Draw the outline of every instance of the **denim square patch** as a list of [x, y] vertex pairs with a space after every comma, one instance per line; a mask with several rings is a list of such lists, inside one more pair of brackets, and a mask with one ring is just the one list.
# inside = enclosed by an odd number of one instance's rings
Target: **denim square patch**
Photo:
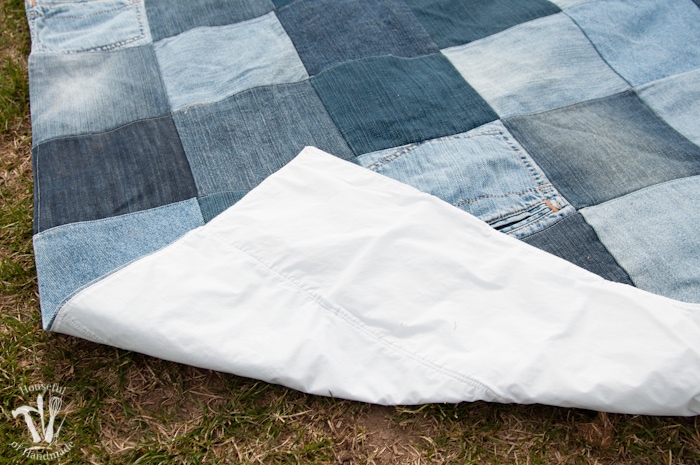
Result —
[[580, 26], [606, 61], [624, 78], [632, 85], [635, 86], [700, 67], [700, 47], [688, 45], [700, 43], [700, 10], [688, 0], [636, 0], [632, 2], [624, 0], [611, 0], [604, 2], [597, 2], [586, 4], [567, 10], [567, 14]]
[[305, 81], [298, 83], [254, 88], [217, 103], [197, 106], [173, 114], [201, 196], [231, 191], [233, 199], [239, 198], [294, 158], [307, 145], [315, 146], [343, 158], [352, 158], [353, 154], [338, 131], [309, 82]]
[[259, 18], [227, 26], [199, 28], [159, 42], [154, 46], [173, 111], [185, 109], [192, 105], [216, 102], [236, 93], [255, 87], [275, 84], [296, 82], [309, 78], [306, 70], [295, 50], [293, 44], [273, 12]]
[[510, 134], [501, 122], [493, 122], [468, 132], [358, 156], [355, 162], [367, 168], [412, 186], [424, 192], [429, 193], [481, 219], [500, 231], [518, 238], [543, 229], [575, 210], [561, 197], [532, 159]]
[[173, 36], [197, 27], [226, 25], [244, 21], [273, 12], [274, 6], [270, 0], [201, 0], [193, 1], [189, 0], [179, 1], [174, 5], [172, 0], [145, 0], [145, 5], [152, 36], [154, 41]]
[[35, 182], [35, 232], [74, 222], [95, 220], [152, 208], [196, 197], [196, 188], [172, 118], [168, 116], [156, 119], [142, 120], [105, 133], [55, 139], [35, 146], [32, 155]]
[[571, 262], [608, 280], [628, 284], [632, 284], [629, 276], [601, 242], [592, 227], [588, 225], [580, 213], [576, 213], [560, 220], [551, 226], [543, 230], [522, 239], [524, 242]]
[[474, 89], [503, 117], [532, 113], [552, 109], [587, 100], [611, 95], [628, 89], [629, 85], [614, 72], [602, 59], [579, 28], [565, 14], [561, 13], [528, 22], [476, 42], [443, 50], [445, 54]]
[[98, 2], [65, 2], [36, 4], [36, 2], [27, 3], [27, 18], [32, 41], [32, 53], [69, 53], [103, 51], [147, 44], [151, 39], [143, 1], [125, 0], [103, 0]]
[[645, 105], [632, 90], [616, 95], [534, 115], [520, 116], [504, 120], [505, 125], [536, 161], [559, 191], [577, 208], [595, 205], [651, 185], [678, 178], [700, 174], [700, 147], [693, 144], [669, 126]]
[[474, 89], [470, 87], [444, 55], [435, 54], [417, 58], [381, 57], [369, 58], [342, 64], [329, 69], [310, 79], [337, 125], [356, 154], [361, 154], [467, 131], [498, 118], [496, 114]]
[[32, 113], [33, 144], [37, 144], [57, 137], [107, 131], [136, 120], [164, 116], [170, 112], [167, 96], [161, 80], [156, 57], [151, 45], [98, 53], [64, 54], [31, 54], [29, 60], [30, 90], [30, 102]]
[[640, 98], [671, 126], [694, 143], [700, 146], [700, 69], [685, 73], [649, 83], [636, 89]]
[[552, 14], [558, 13], [560, 9], [555, 5], [545, 0], [473, 0], [469, 1], [459, 0], [405, 0], [434, 41], [441, 49], [464, 44], [486, 37], [521, 23]]
[[293, 42], [309, 73], [314, 75], [329, 67], [343, 62], [373, 56], [391, 55], [405, 57], [415, 57], [440, 51], [402, 0], [388, 0], [380, 2], [367, 2], [363, 0], [299, 0], [278, 12], [279, 18]]
[[645, 290], [682, 301], [700, 303], [700, 235], [697, 228], [700, 223], [700, 177], [694, 176], [656, 185], [581, 211], [587, 222], [593, 227], [603, 243], [621, 265], [625, 268], [636, 285]]
[[161, 249], [194, 228], [204, 225], [196, 199], [191, 199], [156, 208], [100, 220], [74, 223], [59, 226], [35, 235], [33, 239], [41, 300], [42, 317], [45, 327], [49, 327], [62, 302], [77, 291], [94, 281], [139, 258]]

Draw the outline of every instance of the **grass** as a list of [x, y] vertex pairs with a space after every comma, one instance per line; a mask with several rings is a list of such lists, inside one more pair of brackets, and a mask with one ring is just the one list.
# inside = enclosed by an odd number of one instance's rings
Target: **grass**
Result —
[[21, 0], [0, 0], [2, 35], [0, 41], [0, 317], [0, 464], [25, 464], [43, 462], [21, 455], [24, 449], [11, 447], [12, 442], [27, 445], [30, 439], [22, 417], [12, 418], [11, 411], [21, 405], [35, 405], [37, 395], [24, 393], [21, 388], [40, 383], [56, 383], [66, 388], [61, 415], [65, 420], [56, 446], [74, 445], [67, 454], [44, 463], [87, 464], [226, 464], [230, 463], [299, 464], [477, 463], [482, 464], [700, 464], [700, 425], [696, 418], [670, 418], [620, 415], [536, 405], [523, 406], [482, 403], [404, 407], [382, 407], [309, 395], [258, 381], [164, 361], [41, 330], [36, 275], [32, 255], [32, 209], [31, 142], [26, 63], [30, 43]]

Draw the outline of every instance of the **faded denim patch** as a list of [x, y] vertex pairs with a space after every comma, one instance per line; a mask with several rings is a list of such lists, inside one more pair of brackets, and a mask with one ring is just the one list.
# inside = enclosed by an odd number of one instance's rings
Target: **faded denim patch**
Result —
[[402, 58], [389, 56], [369, 58], [346, 63], [330, 68], [310, 79], [333, 119], [356, 155], [420, 141], [464, 132], [497, 119], [497, 115], [483, 99], [462, 77], [442, 53], [416, 58]]
[[608, 66], [578, 27], [565, 14], [556, 14], [522, 24], [484, 39], [466, 45], [442, 50], [473, 88], [503, 117], [532, 113], [556, 108], [596, 98], [608, 96], [629, 89], [629, 85]]
[[34, 145], [58, 137], [107, 131], [136, 120], [165, 116], [170, 112], [167, 96], [161, 80], [157, 62], [152, 46], [147, 45], [99, 53], [63, 54], [31, 54], [29, 58], [30, 99]]
[[617, 262], [604, 245], [600, 241], [592, 227], [588, 225], [580, 213], [575, 213], [564, 218], [549, 227], [524, 238], [524, 242], [564, 259], [578, 266], [609, 280], [632, 285], [630, 278], [627, 273]]
[[204, 224], [196, 200], [192, 199], [157, 208], [101, 220], [75, 223], [57, 227], [38, 234], [33, 237], [41, 301], [42, 317], [45, 329], [49, 327], [62, 302], [77, 291], [94, 281], [139, 258], [155, 251], [171, 243], [189, 231]]
[[439, 50], [405, 3], [400, 0], [386, 0], [379, 2], [369, 2], [362, 0], [300, 0], [278, 12], [279, 18], [293, 42], [309, 73], [314, 75], [331, 66], [347, 61], [373, 56], [391, 55], [405, 57], [414, 57], [438, 52]]
[[494, 228], [518, 238], [524, 237], [545, 228], [569, 214], [573, 214], [574, 210], [552, 185], [536, 164], [500, 122], [494, 122], [468, 132], [396, 148], [366, 154], [356, 158], [358, 164], [431, 194], [487, 222]]
[[237, 23], [265, 15], [273, 10], [274, 6], [270, 0], [199, 0], [195, 1], [189, 0], [179, 1], [175, 6], [172, 0], [145, 0], [149, 23], [154, 42], [199, 27], [219, 26]]
[[32, 42], [32, 53], [69, 53], [111, 50], [126, 47], [139, 46], [151, 42], [151, 37], [143, 1], [133, 0], [99, 0], [87, 2], [33, 2], [27, 5], [26, 11]]
[[195, 106], [185, 111], [175, 112], [174, 117], [200, 196], [226, 192], [246, 193], [291, 160], [308, 144], [343, 158], [352, 158], [353, 154], [326, 111], [310, 83], [304, 82], [255, 88], [235, 95], [223, 101], [211, 104]]
[[195, 29], [155, 44], [156, 53], [173, 111], [185, 109], [192, 105], [216, 102], [236, 93], [255, 87], [276, 84], [296, 82], [307, 79], [308, 75], [291, 41], [273, 12], [262, 17], [228, 26]]
[[505, 125], [544, 171], [557, 189], [578, 209], [598, 204], [648, 186], [678, 178], [700, 174], [700, 147], [693, 144], [668, 125], [645, 105], [633, 91], [615, 95], [533, 115], [519, 116], [503, 120]]
[[694, 143], [700, 146], [700, 69], [649, 83], [636, 89], [640, 98], [671, 126]]
[[643, 189], [599, 205], [581, 210], [587, 222], [593, 227], [603, 243], [627, 272], [637, 286], [648, 291], [686, 302], [700, 303], [700, 235], [697, 228], [700, 223], [700, 177], [696, 176], [671, 181]]
[[632, 2], [624, 0], [608, 0], [581, 5], [565, 11], [583, 30], [606, 61], [624, 78], [634, 86], [688, 71], [700, 67], [700, 47], [688, 45], [700, 43], [700, 10], [688, 0], [636, 0]]

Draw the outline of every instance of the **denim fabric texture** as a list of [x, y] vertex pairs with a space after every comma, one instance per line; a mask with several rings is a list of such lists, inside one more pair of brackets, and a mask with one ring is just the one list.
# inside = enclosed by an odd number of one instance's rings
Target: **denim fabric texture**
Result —
[[[673, 237], [693, 248], [697, 194], [689, 186], [669, 191], [682, 211], [655, 213], [664, 204], [661, 192], [700, 174], [700, 7], [693, 0], [274, 0], [29, 0], [25, 2], [33, 42], [29, 64], [35, 186], [35, 227], [43, 300], [56, 311], [66, 295], [114, 268], [132, 259], [103, 259], [103, 252], [79, 246], [79, 234], [69, 227], [107, 228], [112, 220], [138, 216], [129, 226], [173, 238], [195, 223], [183, 218], [183, 229], [149, 213], [173, 207], [172, 221], [179, 221], [182, 204], [201, 223], [210, 222], [291, 161], [305, 146], [313, 146], [429, 193], [487, 222], [494, 229], [553, 253], [610, 280], [632, 283], [665, 295], [692, 298], [693, 260], [662, 244], [655, 250], [634, 233]], [[111, 241], [108, 232], [101, 232], [86, 242]], [[640, 202], [626, 212], [623, 198]], [[140, 247], [125, 240], [123, 248]], [[77, 278], [65, 277], [74, 267]]]
[[356, 155], [466, 131], [499, 118], [473, 88], [467, 84], [450, 62], [441, 53], [417, 58], [377, 57], [348, 62], [329, 69], [310, 79], [330, 114]]
[[581, 210], [587, 222], [592, 225], [602, 242], [628, 272], [637, 287], [682, 301], [700, 303], [700, 235], [697, 228], [700, 223], [700, 176], [695, 176], [658, 184], [599, 205]]
[[429, 193], [487, 222], [494, 228], [518, 238], [540, 231], [574, 211], [565, 199], [560, 196], [535, 163], [500, 122], [494, 122], [469, 132], [363, 155], [355, 160], [360, 165]]
[[629, 276], [601, 242], [593, 228], [588, 224], [579, 212], [564, 218], [550, 226], [523, 239], [524, 242], [571, 262], [606, 279], [626, 284], [633, 284]]
[[288, 7], [278, 12], [279, 18], [293, 42], [309, 73], [314, 76], [328, 67], [348, 61], [375, 56], [390, 55], [404, 57], [413, 57], [435, 53], [440, 51], [406, 5], [403, 0], [387, 0], [379, 2], [369, 2], [362, 0], [298, 0]]
[[69, 53], [109, 50], [151, 43], [151, 38], [143, 0], [101, 0], [89, 2], [40, 2], [32, 1], [27, 8], [27, 15], [32, 42], [32, 52], [36, 54], [44, 52]]
[[352, 158], [353, 154], [338, 131], [309, 82], [305, 81], [298, 83], [254, 88], [213, 104], [199, 105], [173, 114], [200, 196], [230, 191], [237, 192], [247, 192], [294, 158], [305, 145], [314, 145], [343, 158]]
[[199, 196], [197, 200], [198, 200], [202, 216], [205, 222], [205, 223], [210, 221], [230, 207], [243, 198], [247, 191], [232, 192], [222, 192], [214, 194]]
[[32, 54], [29, 59], [30, 87], [30, 102], [32, 113], [33, 144], [37, 144], [57, 137], [107, 131], [136, 120], [165, 116], [170, 112], [166, 93], [163, 86], [152, 46], [147, 45], [100, 53], [62, 54]]
[[[192, 105], [216, 102], [236, 93], [255, 87], [307, 80], [308, 75], [293, 45], [273, 12], [261, 17], [228, 26], [200, 28], [183, 33], [175, 37], [163, 40], [155, 44], [155, 50], [173, 111], [185, 109]], [[211, 47], [212, 43], [237, 44], [233, 46]]]
[[687, 45], [700, 43], [700, 9], [689, 0], [636, 0], [632, 2], [624, 0], [609, 0], [582, 5], [571, 9], [566, 12], [582, 29], [605, 60], [624, 78], [633, 86], [639, 85], [695, 69], [700, 67], [700, 48]]
[[158, 41], [198, 27], [227, 25], [244, 21], [261, 16], [272, 11], [275, 7], [270, 0], [200, 0], [180, 1], [175, 3], [171, 0], [145, 0], [146, 9], [153, 41]]
[[598, 204], [652, 185], [678, 178], [700, 174], [700, 148], [679, 134], [649, 109], [631, 90], [620, 94], [534, 115], [520, 116], [504, 120], [505, 125], [536, 161], [562, 195], [578, 209]]
[[36, 262], [41, 298], [42, 318], [45, 326], [49, 326], [61, 302], [84, 286], [137, 259], [162, 248], [203, 223], [197, 202], [193, 199], [148, 210], [90, 222], [78, 222], [50, 229], [34, 236], [34, 247], [37, 254]]
[[636, 89], [640, 98], [658, 115], [677, 131], [696, 144], [700, 146], [700, 124], [698, 124], [698, 116], [700, 112], [700, 69], [649, 83]]
[[280, 9], [289, 4], [294, 2], [294, 0], [272, 0], [272, 1], [275, 6], [275, 8]]
[[441, 49], [471, 42], [491, 35], [521, 23], [552, 14], [558, 13], [560, 9], [551, 2], [544, 0], [473, 0], [466, 2], [462, 0], [405, 0], [435, 42]]
[[152, 208], [192, 198], [198, 194], [172, 118], [168, 116], [162, 118], [138, 121], [108, 132], [55, 139], [35, 146], [32, 155], [36, 185], [34, 193], [35, 203], [35, 228], [37, 232], [65, 224], [99, 219]]
[[[616, 74], [602, 59], [579, 28], [565, 14], [561, 13], [528, 22], [470, 44], [442, 50], [464, 77], [495, 110], [502, 117], [526, 114], [557, 108], [591, 99], [608, 96], [628, 89], [629, 85]], [[538, 47], [532, 46], [533, 41]]]

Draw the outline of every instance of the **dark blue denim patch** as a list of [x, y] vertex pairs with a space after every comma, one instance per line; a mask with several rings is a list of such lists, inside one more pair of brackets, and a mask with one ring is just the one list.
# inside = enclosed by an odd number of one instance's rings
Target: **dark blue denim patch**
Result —
[[400, 0], [387, 0], [379, 2], [368, 2], [364, 0], [299, 0], [292, 5], [278, 12], [278, 17], [292, 40], [309, 74], [314, 75], [329, 67], [342, 62], [373, 56], [391, 55], [405, 57], [413, 57], [439, 52], [439, 50], [405, 3]]
[[353, 154], [336, 127], [310, 83], [305, 81], [298, 83], [261, 87], [242, 92], [220, 102], [193, 106], [185, 110], [174, 113], [174, 118], [200, 194], [205, 195], [229, 191], [246, 193], [291, 160], [307, 145], [312, 145], [342, 158], [352, 158]]
[[155, 119], [138, 121], [105, 133], [55, 139], [33, 147], [33, 165], [35, 181], [35, 233], [60, 225], [81, 221], [95, 220], [148, 209], [196, 197], [197, 193], [193, 178], [172, 118], [168, 116]]
[[693, 0], [696, 5], [698, 5], [699, 8], [700, 6], [700, 0]]
[[568, 216], [546, 229], [524, 238], [524, 242], [571, 262], [608, 280], [633, 285], [627, 273], [617, 262], [604, 245], [600, 241], [592, 227], [588, 225], [580, 213]]
[[557, 13], [561, 11], [557, 6], [545, 0], [439, 0], [405, 0], [435, 42], [441, 49], [471, 42], [491, 35], [521, 23], [545, 16]]
[[673, 179], [700, 174], [700, 148], [674, 130], [647, 107], [632, 90], [616, 95], [534, 115], [514, 117], [504, 120], [505, 125], [536, 161], [562, 195], [578, 209], [600, 203], [648, 186]]
[[239, 22], [261, 16], [274, 10], [274, 4], [269, 0], [215, 0], [181, 1], [174, 5], [172, 0], [146, 0], [145, 4], [153, 42], [176, 35], [193, 28], [203, 26], [220, 26]]
[[58, 137], [104, 132], [136, 120], [161, 117], [169, 114], [170, 110], [167, 94], [162, 82], [153, 46], [148, 45], [97, 53], [51, 54], [32, 54], [29, 58], [30, 91], [33, 145]]
[[289, 4], [294, 2], [294, 0], [272, 0], [273, 3], [277, 9], [280, 9], [285, 6]]
[[499, 118], [483, 99], [461, 76], [444, 55], [435, 54], [417, 58], [381, 57], [368, 58], [338, 65], [310, 79], [322, 100], [351, 147], [357, 155], [383, 149], [420, 141], [464, 132]]
[[246, 192], [220, 192], [222, 193], [211, 194], [199, 197], [198, 200], [199, 205], [204, 222], [207, 223], [241, 199], [242, 199]]

